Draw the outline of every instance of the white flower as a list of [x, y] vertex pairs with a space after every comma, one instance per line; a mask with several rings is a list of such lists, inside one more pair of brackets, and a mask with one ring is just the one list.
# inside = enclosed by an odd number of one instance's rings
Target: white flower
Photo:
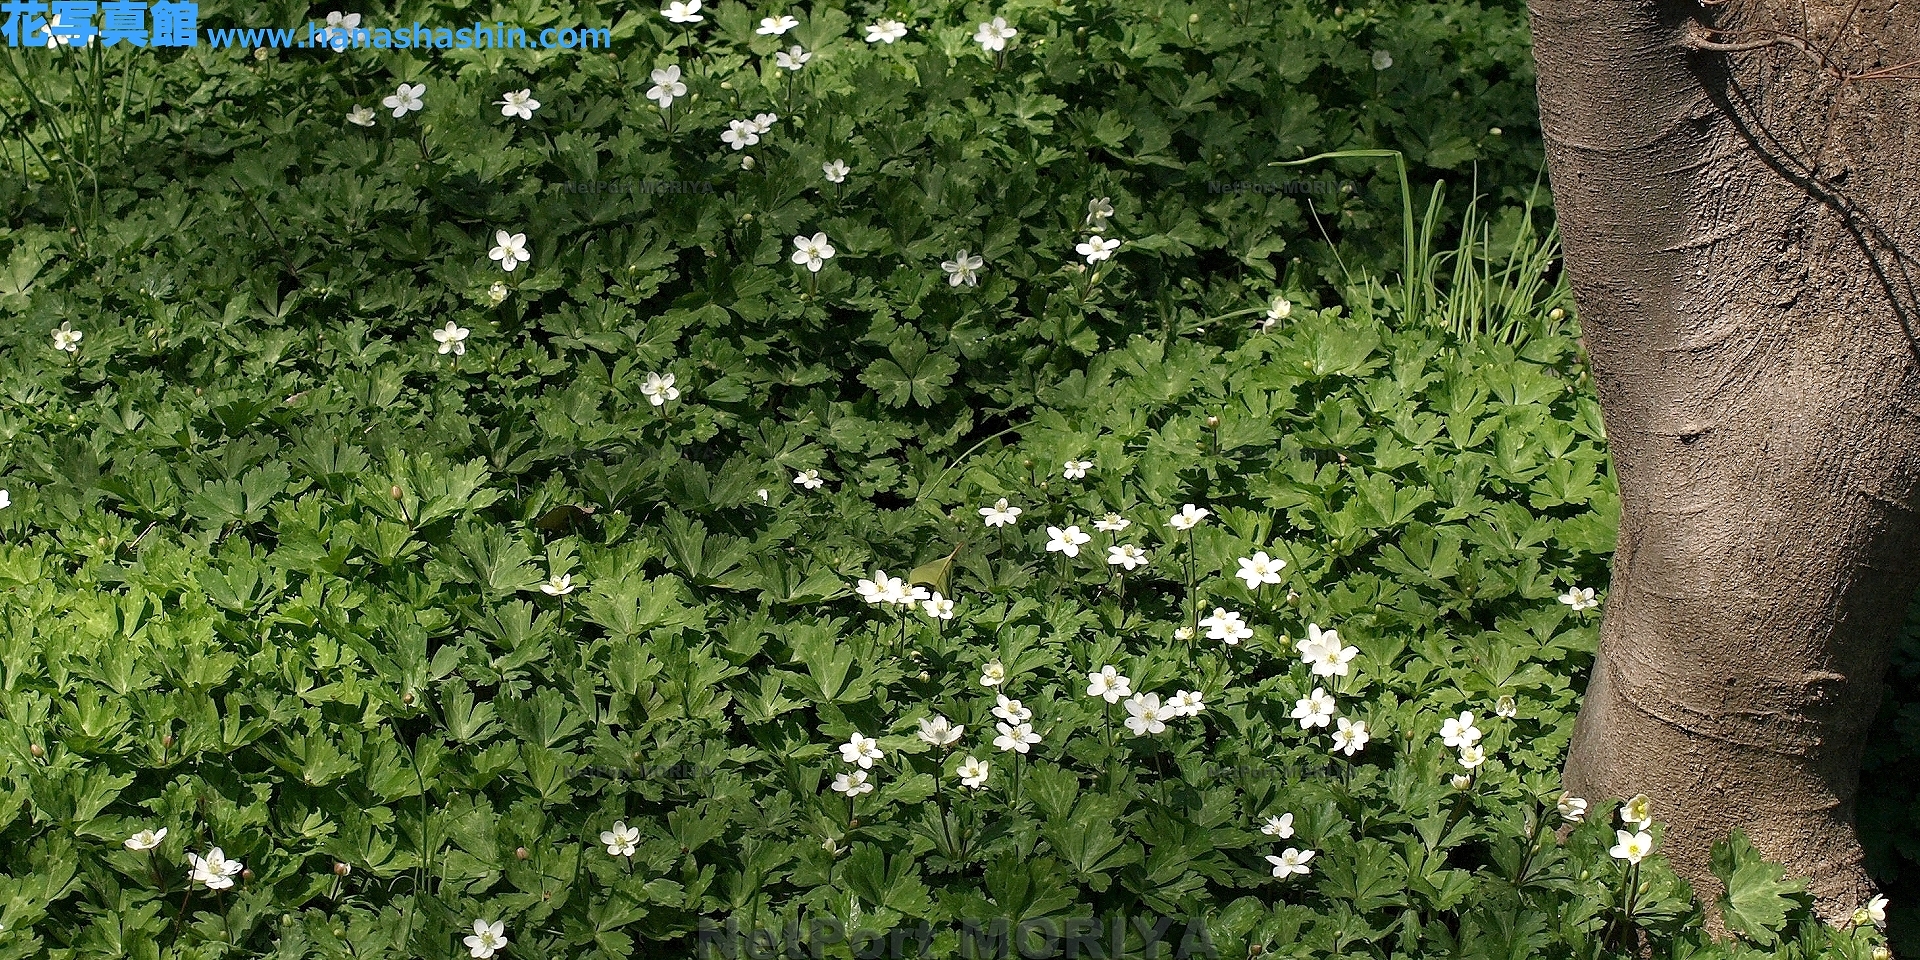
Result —
[[1510, 695], [1503, 695], [1496, 702], [1494, 710], [1496, 715], [1505, 718], [1514, 718], [1517, 714], [1517, 703], [1514, 697]]
[[654, 372], [648, 374], [648, 378], [641, 388], [642, 394], [647, 397], [651, 405], [657, 407], [663, 406], [668, 402], [679, 398], [680, 392], [675, 386], [675, 377], [672, 373], [663, 374]]
[[73, 41], [69, 38], [62, 36], [54, 30], [62, 25], [62, 18], [58, 14], [46, 19], [41, 28], [47, 35], [46, 47], [50, 49], [56, 48], [64, 44], [70, 45]]
[[1569, 792], [1563, 792], [1557, 803], [1557, 808], [1560, 815], [1569, 822], [1578, 823], [1584, 820], [1588, 804], [1586, 800], [1574, 796]]
[[1167, 715], [1163, 709], [1157, 694], [1141, 693], [1134, 695], [1126, 701], [1125, 707], [1129, 715], [1124, 722], [1128, 730], [1136, 737], [1162, 733], [1165, 729], [1164, 719]]
[[1088, 204], [1085, 225], [1092, 230], [1103, 231], [1108, 227], [1108, 220], [1115, 214], [1109, 198], [1102, 197], [1090, 200]]
[[509, 296], [509, 289], [503, 281], [494, 281], [488, 288], [487, 297], [490, 304], [496, 306], [504, 301]]
[[922, 718], [918, 723], [919, 727], [918, 735], [920, 739], [932, 746], [944, 748], [958, 741], [964, 730], [964, 725], [954, 725], [943, 716], [937, 715], [931, 718]]
[[1210, 511], [1190, 503], [1183, 506], [1180, 511], [1169, 518], [1167, 524], [1177, 530], [1182, 531], [1190, 530], [1210, 515]]
[[1275, 296], [1263, 320], [1256, 325], [1262, 330], [1269, 330], [1283, 320], [1289, 318], [1293, 306], [1287, 298]]
[[688, 89], [685, 83], [681, 81], [681, 70], [676, 64], [662, 68], [654, 69], [651, 73], [652, 86], [646, 91], [646, 97], [657, 102], [658, 106], [663, 110], [669, 108], [674, 99], [685, 96]]
[[1113, 251], [1118, 249], [1121, 244], [1119, 240], [1107, 239], [1096, 233], [1087, 240], [1076, 245], [1076, 252], [1084, 256], [1089, 264], [1096, 263], [1110, 258]]
[[1293, 826], [1294, 816], [1291, 812], [1278, 816], [1269, 816], [1261, 827], [1261, 833], [1283, 839], [1291, 838], [1295, 832]]
[[1623, 823], [1634, 825], [1643, 830], [1653, 822], [1650, 810], [1650, 799], [1644, 794], [1639, 794], [1629, 800], [1620, 808], [1619, 816]]
[[191, 867], [190, 882], [202, 884], [211, 890], [225, 889], [233, 886], [232, 877], [244, 870], [241, 861], [228, 859], [220, 847], [214, 847], [203, 857], [189, 852], [188, 857]]
[[1350, 756], [1362, 749], [1371, 738], [1366, 725], [1363, 721], [1351, 721], [1347, 718], [1343, 717], [1338, 719], [1338, 728], [1334, 733], [1334, 749], [1341, 751]]
[[1006, 680], [1006, 671], [1004, 665], [997, 659], [985, 664], [980, 681], [981, 685], [988, 687], [997, 687]]
[[758, 127], [750, 120], [730, 120], [729, 129], [721, 134], [722, 141], [730, 146], [736, 151], [742, 150], [747, 146], [759, 143]]
[[1617, 859], [1624, 860], [1632, 864], [1637, 864], [1651, 852], [1653, 844], [1650, 834], [1644, 831], [1630, 833], [1626, 830], [1616, 830], [1617, 843], [1609, 850], [1610, 855]]
[[798, 20], [789, 15], [782, 15], [778, 17], [767, 17], [762, 19], [756, 33], [762, 35], [779, 36], [798, 26]]
[[541, 591], [550, 596], [563, 596], [572, 592], [575, 588], [571, 580], [571, 574], [566, 574], [555, 577], [551, 577], [549, 581], [540, 586]]
[[958, 251], [955, 259], [941, 262], [941, 268], [946, 274], [950, 286], [955, 287], [962, 285], [974, 286], [978, 284], [977, 271], [983, 266], [984, 260], [979, 255], [971, 255], [967, 249], [963, 248]]
[[1342, 646], [1336, 630], [1322, 630], [1315, 624], [1309, 624], [1309, 638], [1296, 642], [1296, 649], [1311, 666], [1315, 676], [1348, 676], [1350, 671], [1350, 663], [1358, 654], [1358, 648], [1353, 646]]
[[623, 819], [615, 823], [612, 829], [600, 832], [599, 839], [601, 844], [605, 845], [608, 855], [630, 857], [635, 854], [641, 833], [637, 828], [629, 826]]
[[1884, 928], [1886, 921], [1885, 908], [1889, 902], [1885, 896], [1876, 895], [1865, 904], [1862, 911], [1875, 927]]
[[873, 579], [860, 579], [855, 589], [864, 601], [875, 605], [893, 602], [893, 598], [904, 590], [904, 584], [898, 579], [888, 577], [883, 570], [876, 569]]
[[950, 601], [935, 589], [932, 596], [920, 602], [920, 609], [936, 620], [952, 620], [954, 616], [954, 601]]
[[790, 260], [796, 264], [805, 264], [811, 272], [817, 273], [821, 268], [825, 260], [832, 258], [835, 254], [835, 250], [829, 243], [827, 236], [824, 232], [818, 232], [810, 238], [798, 235], [794, 238], [795, 250]]
[[776, 52], [775, 59], [777, 66], [792, 71], [799, 71], [811, 58], [811, 54], [798, 45], [794, 45], [787, 50]]
[[432, 337], [439, 344], [437, 352], [442, 355], [452, 352], [456, 356], [463, 356], [466, 351], [465, 342], [471, 332], [468, 328], [460, 327], [453, 321], [448, 321], [444, 328], [432, 330]]
[[1304, 875], [1310, 872], [1307, 862], [1313, 858], [1315, 852], [1311, 850], [1302, 851], [1296, 848], [1288, 847], [1278, 856], [1269, 855], [1265, 858], [1273, 865], [1273, 877], [1284, 879], [1294, 874]]
[[1180, 690], [1166, 701], [1166, 707], [1169, 716], [1182, 717], [1192, 717], [1204, 712], [1205, 707], [1202, 694], [1198, 691]]
[[1079, 460], [1069, 460], [1064, 462], [1063, 469], [1063, 478], [1069, 480], [1080, 479], [1084, 478], [1088, 470], [1094, 466], [1093, 461]]
[[1097, 672], [1088, 674], [1087, 696], [1103, 697], [1110, 705], [1131, 694], [1131, 679], [1121, 673], [1113, 666], [1105, 665]]
[[885, 43], [890, 44], [902, 38], [907, 34], [908, 30], [905, 24], [895, 20], [884, 18], [866, 27], [866, 43]]
[[540, 107], [540, 102], [532, 98], [530, 89], [525, 89], [515, 92], [503, 93], [503, 99], [494, 103], [502, 107], [502, 116], [516, 116], [523, 120], [531, 120], [532, 113]]
[[772, 128], [773, 124], [778, 121], [778, 115], [770, 112], [756, 115], [752, 121], [756, 132], [760, 134], [767, 134]]
[[1261, 584], [1277, 584], [1283, 581], [1280, 572], [1286, 565], [1286, 561], [1270, 557], [1265, 551], [1258, 551], [1251, 557], [1238, 559], [1239, 569], [1238, 576], [1245, 581], [1249, 590], [1257, 590]]
[[489, 258], [500, 262], [505, 271], [513, 272], [520, 262], [530, 262], [530, 254], [526, 247], [526, 237], [524, 233], [510, 234], [503, 230], [496, 230], [496, 246], [489, 251]]
[[72, 330], [69, 321], [63, 321], [61, 327], [52, 331], [53, 345], [56, 350], [72, 353], [76, 353], [83, 335], [81, 331]]
[[372, 109], [361, 105], [355, 105], [349, 111], [346, 118], [349, 123], [365, 127], [373, 127], [375, 114]]
[[1450, 747], [1463, 747], [1477, 743], [1482, 735], [1475, 725], [1474, 715], [1470, 712], [1462, 712], [1458, 718], [1449, 717], [1442, 725], [1443, 744]]
[[354, 40], [353, 32], [361, 23], [361, 15], [357, 13], [348, 14], [338, 11], [327, 13], [326, 20], [328, 28], [317, 37], [327, 46], [338, 52], [349, 48]]
[[1595, 598], [1595, 591], [1591, 588], [1571, 587], [1569, 591], [1558, 598], [1560, 602], [1568, 604], [1574, 612], [1579, 612], [1599, 605], [1599, 601]]
[[1450, 778], [1450, 784], [1457, 790], [1466, 790], [1472, 785], [1472, 778], [1470, 774], [1453, 774]]
[[847, 743], [840, 745], [839, 750], [845, 762], [855, 764], [862, 769], [870, 769], [875, 761], [883, 758], [884, 754], [875, 738], [866, 737], [855, 730]]
[[764, 503], [769, 502], [770, 496], [769, 491], [765, 488], [760, 488], [756, 490], [757, 497]]
[[962, 762], [957, 770], [957, 774], [962, 784], [967, 787], [977, 789], [985, 786], [989, 772], [989, 764], [969, 754]]
[[504, 921], [499, 921], [489, 924], [483, 919], [476, 919], [472, 927], [473, 933], [464, 938], [464, 943], [470, 950], [470, 956], [476, 960], [486, 960], [494, 955], [496, 951], [508, 945], [509, 941], [505, 935]]
[[1108, 558], [1107, 562], [1111, 565], [1123, 566], [1126, 571], [1130, 571], [1148, 562], [1148, 556], [1145, 551], [1132, 544], [1125, 544], [1108, 547]]
[[10, 505], [10, 495], [8, 491], [4, 489], [0, 489], [0, 509], [7, 509]]
[[994, 716], [1011, 724], [1023, 723], [1031, 720], [1033, 715], [1031, 710], [1027, 708], [1017, 699], [1011, 699], [1002, 694], [997, 697], [997, 705], [991, 711]]
[[1046, 546], [1046, 552], [1060, 552], [1071, 558], [1077, 556], [1080, 546], [1090, 541], [1092, 536], [1081, 531], [1076, 524], [1063, 528], [1051, 526], [1047, 528], [1049, 540]]
[[1224, 641], [1229, 645], [1237, 645], [1243, 640], [1253, 637], [1253, 631], [1245, 623], [1241, 614], [1216, 607], [1210, 616], [1199, 621], [1199, 625], [1208, 628], [1207, 639]]
[[1022, 722], [1016, 725], [1010, 725], [1005, 722], [998, 722], [995, 727], [999, 734], [993, 742], [996, 747], [1004, 751], [1009, 750], [1024, 754], [1029, 752], [1030, 745], [1041, 742], [1041, 737], [1033, 731], [1031, 724]]
[[835, 159], [822, 164], [823, 174], [830, 183], [843, 183], [850, 171], [850, 167], [842, 159]]
[[702, 0], [674, 0], [661, 12], [669, 21], [678, 24], [703, 22], [704, 17], [698, 13], [702, 6]]
[[[150, 850], [158, 846], [164, 839], [168, 831], [165, 827], [156, 830], [152, 829], [144, 830], [126, 839], [123, 843], [127, 849], [138, 851]], [[0, 497], [4, 496], [5, 491], [0, 491]]]
[[1173, 635], [1175, 640], [1184, 641], [1192, 640], [1193, 635], [1193, 629], [1186, 626], [1181, 626], [1176, 628]]
[[807, 490], [815, 490], [824, 485], [824, 481], [820, 479], [819, 471], [810, 469], [797, 472], [792, 482]]
[[1393, 65], [1393, 60], [1391, 56], [1387, 51], [1381, 50], [1374, 50], [1371, 56], [1371, 63], [1374, 69], [1378, 71], [1383, 71], [1389, 68]]
[[1468, 770], [1472, 770], [1483, 764], [1486, 758], [1484, 751], [1479, 745], [1470, 743], [1460, 747], [1460, 764]]
[[745, 155], [740, 158], [741, 170], [751, 170], [755, 167], [756, 161], [752, 155]]
[[1105, 532], [1120, 532], [1125, 530], [1132, 522], [1116, 513], [1109, 513], [1094, 523], [1096, 529]]
[[832, 789], [842, 793], [851, 798], [867, 792], [872, 792], [875, 788], [873, 784], [869, 782], [869, 775], [866, 769], [860, 769], [848, 772], [842, 772], [836, 775], [832, 783]]
[[424, 84], [407, 84], [403, 83], [398, 86], [396, 93], [383, 99], [382, 105], [391, 110], [394, 118], [401, 118], [408, 112], [422, 110], [424, 106], [423, 95], [426, 88]]
[[1023, 511], [1021, 507], [1009, 507], [1007, 498], [1000, 498], [993, 506], [980, 508], [978, 512], [984, 519], [986, 525], [990, 527], [1012, 525]]
[[1008, 25], [1004, 17], [995, 17], [992, 21], [979, 24], [973, 39], [989, 52], [999, 52], [1005, 49], [1008, 41], [1019, 32], [1014, 28]]
[[1303, 729], [1328, 726], [1336, 709], [1336, 704], [1333, 698], [1325, 692], [1324, 688], [1315, 687], [1308, 697], [1298, 700], [1291, 714], [1292, 718], [1299, 721]]

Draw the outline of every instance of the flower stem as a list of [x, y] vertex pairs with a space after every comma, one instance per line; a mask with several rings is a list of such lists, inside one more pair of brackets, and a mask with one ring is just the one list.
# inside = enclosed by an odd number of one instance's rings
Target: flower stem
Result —
[[1196, 635], [1198, 632], [1197, 597], [1195, 593], [1195, 575], [1194, 534], [1190, 526], [1187, 532], [1186, 585], [1188, 612], [1188, 626]]

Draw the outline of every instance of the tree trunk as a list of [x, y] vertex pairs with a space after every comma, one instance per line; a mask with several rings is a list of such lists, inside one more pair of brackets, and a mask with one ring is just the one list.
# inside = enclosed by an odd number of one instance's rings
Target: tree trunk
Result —
[[1846, 917], [1873, 893], [1851, 821], [1864, 737], [1876, 712], [1888, 651], [1920, 579], [1920, 318], [1916, 318], [1920, 206], [1920, 82], [1920, 66], [1861, 76], [1920, 59], [1920, 18], [1896, 0], [1732, 0], [1714, 5], [1672, 0], [1531, 0], [1543, 132], [1565, 253], [1618, 477], [1622, 516], [1597, 657], [1566, 763], [1567, 788], [1597, 805], [1645, 792], [1666, 832], [1659, 849], [1709, 905], [1720, 890], [1707, 869], [1710, 846], [1738, 826], [1768, 858], [1811, 880], [1823, 918]]

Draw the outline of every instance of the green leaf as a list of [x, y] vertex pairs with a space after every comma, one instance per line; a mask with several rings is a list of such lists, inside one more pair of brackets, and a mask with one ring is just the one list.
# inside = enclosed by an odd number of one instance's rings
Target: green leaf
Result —
[[1788, 878], [1784, 867], [1766, 861], [1738, 828], [1712, 849], [1710, 867], [1725, 887], [1718, 904], [1727, 927], [1759, 946], [1770, 946], [1779, 942], [1791, 916], [1812, 906], [1804, 879]]

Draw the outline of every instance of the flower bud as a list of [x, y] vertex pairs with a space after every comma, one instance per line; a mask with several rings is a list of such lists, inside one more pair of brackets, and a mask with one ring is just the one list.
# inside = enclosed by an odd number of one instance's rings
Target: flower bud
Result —
[[1209, 415], [1206, 419], [1206, 425], [1210, 428], [1218, 428], [1221, 419], [1215, 415]]
[[244, 880], [251, 880], [254, 876], [254, 872], [249, 868], [243, 868], [241, 872], [241, 878]]
[[1264, 951], [1264, 946], [1261, 944], [1253, 944], [1249, 946], [1248, 953], [1250, 957], [1261, 955]]
[[405, 692], [401, 699], [403, 705], [411, 705], [415, 702], [415, 698], [413, 692]]
[[38, 743], [34, 743], [30, 745], [30, 754], [37, 759], [44, 758], [46, 753], [44, 747]]
[[1198, 13], [1191, 13], [1186, 21], [1190, 24], [1198, 23], [1200, 21], [1200, 17]]
[[336, 876], [345, 877], [351, 874], [352, 869], [350, 865], [344, 862], [337, 861], [333, 864], [332, 871]]
[[529, 858], [530, 852], [523, 845], [516, 848], [514, 855], [516, 859], [524, 861]]
[[403, 495], [402, 489], [398, 484], [390, 486], [389, 495], [391, 499], [396, 500], [402, 499]]
[[172, 734], [168, 733], [161, 738], [161, 741], [163, 748], [170, 748], [175, 744], [176, 740]]
[[197, 398], [203, 396], [203, 388], [196, 386], [194, 389], [194, 394]]
[[1549, 318], [1555, 320], [1559, 320], [1563, 319], [1565, 315], [1565, 311], [1560, 308], [1556, 308], [1549, 312]]

